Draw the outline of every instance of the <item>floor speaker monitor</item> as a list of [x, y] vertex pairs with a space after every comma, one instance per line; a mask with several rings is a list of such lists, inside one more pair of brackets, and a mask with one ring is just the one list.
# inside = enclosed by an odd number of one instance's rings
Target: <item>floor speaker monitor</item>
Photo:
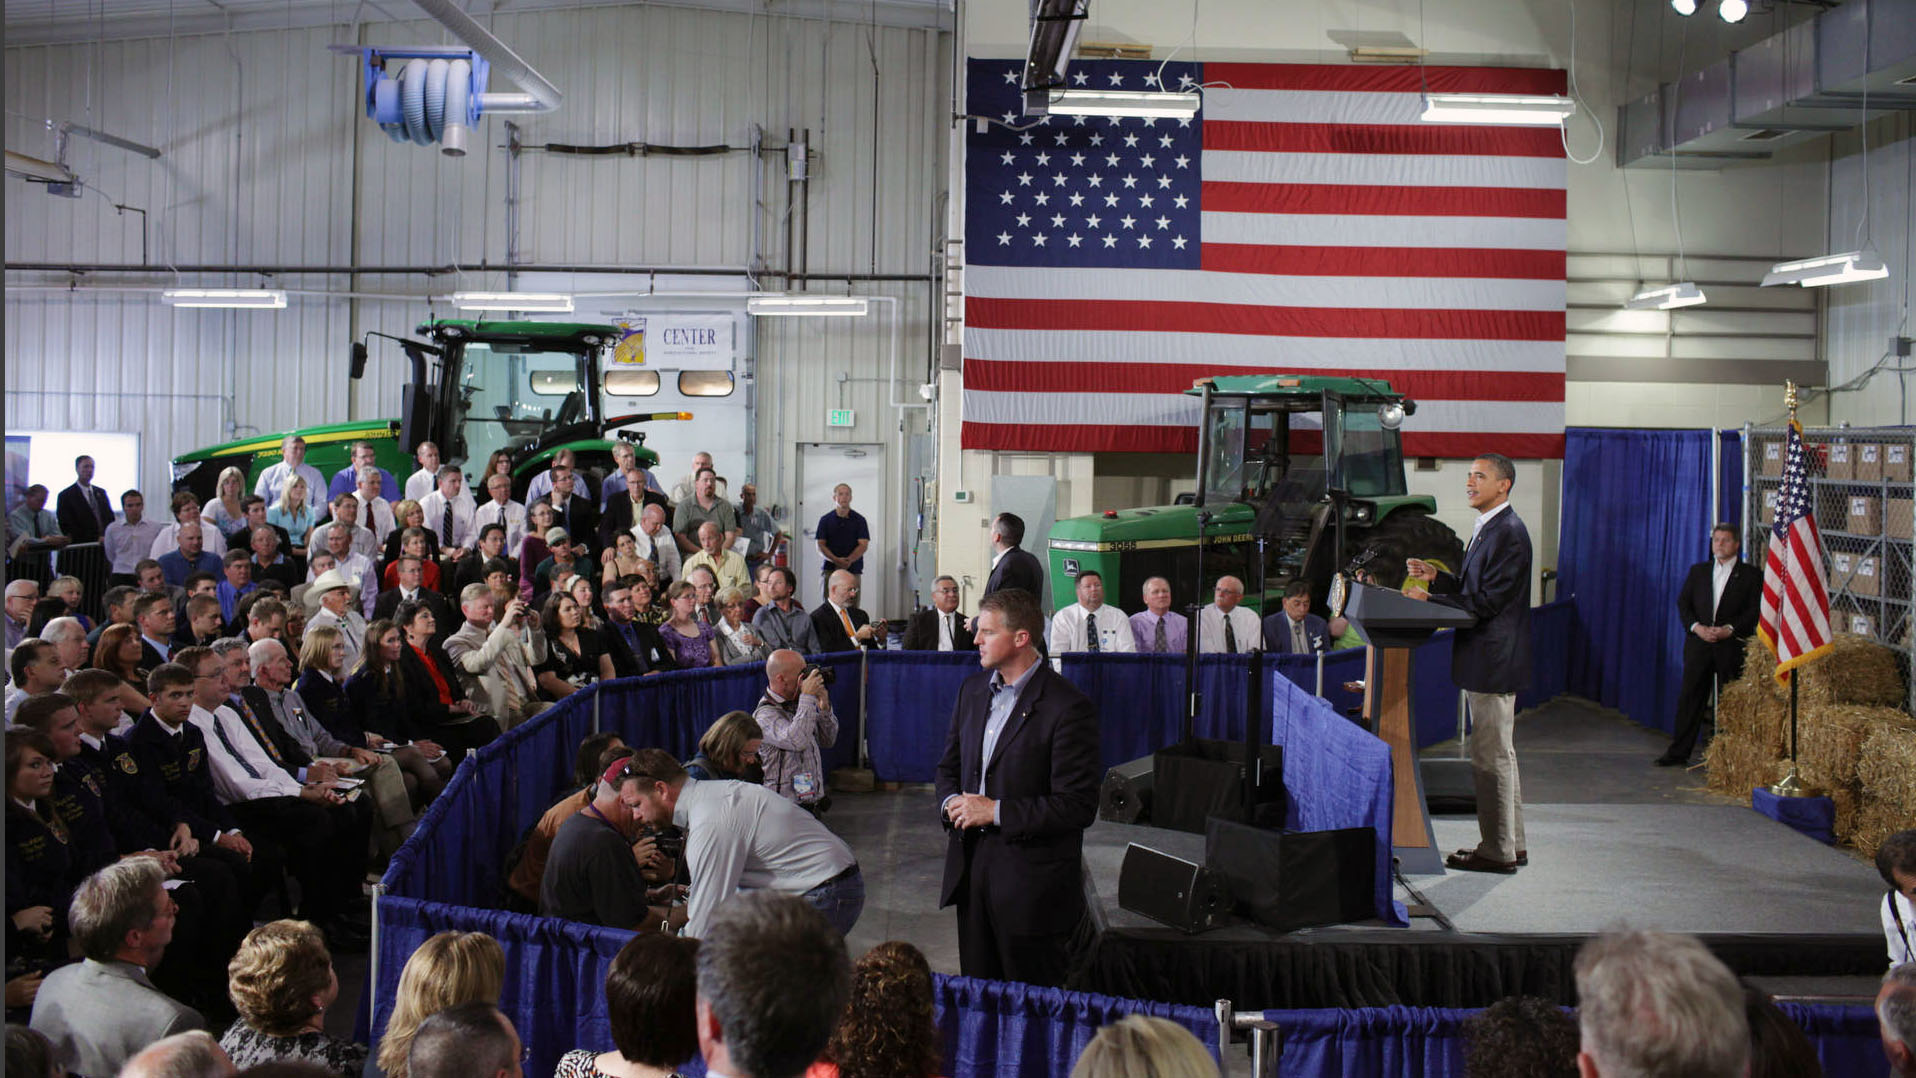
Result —
[[1191, 935], [1220, 926], [1231, 909], [1230, 897], [1221, 880], [1204, 866], [1134, 843], [1127, 848], [1120, 870], [1118, 902], [1121, 909], [1145, 916]]

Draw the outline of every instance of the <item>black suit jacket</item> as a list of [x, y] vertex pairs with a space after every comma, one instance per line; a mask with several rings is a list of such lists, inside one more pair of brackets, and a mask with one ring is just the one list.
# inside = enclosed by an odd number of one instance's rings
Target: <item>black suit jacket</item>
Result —
[[[927, 608], [911, 615], [908, 619], [902, 646], [904, 650], [917, 650], [936, 651], [939, 645], [938, 612], [935, 608]], [[957, 623], [952, 634], [954, 651], [969, 651], [974, 649], [975, 643], [972, 634], [966, 625], [968, 618], [961, 612], [955, 612]]]
[[187, 823], [194, 837], [204, 844], [210, 844], [221, 831], [237, 829], [237, 823], [215, 794], [203, 733], [190, 722], [184, 723], [178, 735], [167, 732], [149, 710], [128, 730], [125, 740], [140, 769], [148, 773], [148, 781], [153, 782], [175, 808], [168, 815]]
[[[1747, 639], [1754, 634], [1757, 625], [1762, 588], [1762, 572], [1739, 559], [1733, 566], [1721, 599], [1713, 604], [1712, 560], [1706, 560], [1691, 567], [1677, 599], [1680, 623], [1685, 636], [1685, 662], [1691, 662], [1694, 655], [1713, 654], [1726, 669], [1740, 671]], [[1689, 628], [1699, 623], [1708, 626], [1726, 626], [1732, 629], [1731, 639], [1713, 643], [1702, 641]]]
[[[312, 758], [278, 721], [265, 690], [251, 684], [241, 687], [239, 695], [258, 722], [282, 760], [283, 768], [296, 776], [298, 769], [310, 766]], [[249, 728], [248, 733], [257, 740], [257, 736]]]
[[115, 520], [108, 496], [97, 486], [91, 488], [91, 500], [80, 488], [77, 482], [59, 492], [56, 502], [56, 517], [62, 531], [74, 543], [88, 543], [101, 541], [106, 527]]
[[1038, 558], [1026, 551], [1021, 547], [1014, 547], [1006, 551], [988, 578], [985, 594], [1008, 588], [1018, 588], [1028, 591], [1038, 600], [1041, 608], [1045, 605], [1045, 572]]
[[[637, 521], [631, 497], [627, 491], [620, 491], [612, 495], [608, 500], [597, 529], [599, 543], [603, 549], [613, 548], [617, 534], [630, 531]], [[656, 504], [666, 511], [668, 526], [670, 521], [670, 504], [665, 497], [649, 490], [642, 493], [641, 504]]]
[[[822, 650], [827, 653], [856, 650], [859, 646], [848, 636], [836, 611], [829, 602], [823, 602], [809, 613]], [[858, 607], [846, 608], [854, 629], [862, 628], [870, 622], [869, 615]]]
[[641, 676], [650, 672], [679, 669], [679, 665], [654, 626], [636, 620], [628, 623], [638, 640], [638, 651], [632, 649], [617, 625], [607, 618], [599, 634], [613, 663], [615, 676], [623, 678]]
[[[439, 593], [422, 586], [418, 589], [416, 597], [428, 607], [435, 618], [436, 630], [432, 639], [433, 643], [442, 644], [448, 635], [455, 631], [463, 620], [454, 610], [447, 598]], [[400, 589], [396, 587], [381, 592], [376, 601], [372, 620], [391, 619], [402, 601]]]
[[565, 527], [573, 542], [584, 544], [594, 553], [600, 548], [599, 530], [600, 515], [593, 501], [589, 497], [576, 493], [567, 502], [565, 513], [561, 511], [554, 505], [554, 526]]
[[1512, 507], [1504, 510], [1487, 522], [1466, 551], [1461, 578], [1441, 571], [1430, 587], [1431, 600], [1467, 611], [1478, 619], [1474, 626], [1457, 631], [1453, 650], [1452, 681], [1467, 691], [1498, 694], [1519, 692], [1530, 687], [1532, 664], [1532, 645], [1530, 624], [1532, 551], [1528, 532]]
[[991, 671], [980, 671], [961, 684], [936, 782], [939, 805], [952, 795], [978, 791], [981, 769], [986, 777], [983, 793], [999, 802], [999, 826], [969, 833], [950, 830], [939, 904], [952, 905], [964, 894], [966, 873], [983, 868], [980, 859], [991, 860], [989, 899], [993, 921], [1003, 936], [1071, 930], [1084, 911], [1081, 869], [1083, 831], [1095, 820], [1102, 773], [1097, 715], [1089, 698], [1041, 661], [1023, 688], [997, 741], [989, 769], [983, 769], [982, 745], [989, 714]]

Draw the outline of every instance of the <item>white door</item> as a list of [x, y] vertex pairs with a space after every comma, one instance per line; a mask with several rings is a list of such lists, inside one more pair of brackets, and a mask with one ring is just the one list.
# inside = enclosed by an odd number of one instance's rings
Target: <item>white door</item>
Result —
[[823, 601], [824, 587], [823, 560], [817, 548], [817, 524], [823, 515], [834, 510], [833, 489], [840, 483], [849, 484], [853, 492], [851, 507], [865, 518], [872, 540], [866, 554], [859, 605], [876, 620], [890, 614], [901, 617], [904, 611], [890, 611], [887, 604], [897, 551], [886, 546], [888, 512], [885, 497], [883, 448], [878, 445], [800, 444], [798, 473], [800, 496], [792, 533], [795, 537], [794, 562], [799, 581], [799, 596], [809, 610]]

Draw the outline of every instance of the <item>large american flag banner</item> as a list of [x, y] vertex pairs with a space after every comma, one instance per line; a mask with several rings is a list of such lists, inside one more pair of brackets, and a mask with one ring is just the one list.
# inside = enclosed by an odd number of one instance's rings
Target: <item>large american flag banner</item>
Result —
[[1560, 457], [1563, 451], [1566, 287], [1565, 156], [1558, 129], [1426, 124], [1419, 122], [1423, 92], [1563, 93], [1564, 75], [1558, 70], [1216, 63], [1163, 65], [1141, 61], [1073, 61], [1067, 81], [1076, 88], [1136, 91], [1204, 85], [1201, 113], [1190, 119], [1022, 116], [1019, 60], [972, 60], [968, 67], [970, 113], [1000, 122], [969, 126], [967, 154], [963, 447], [989, 450], [1192, 452], [1200, 404], [1181, 392], [1205, 375], [1295, 372], [1382, 377], [1420, 404], [1403, 429], [1406, 454], [1456, 458], [1494, 450], [1516, 458]]
[[1780, 682], [1787, 679], [1790, 670], [1830, 650], [1832, 642], [1823, 547], [1813, 513], [1806, 454], [1799, 424], [1792, 418], [1789, 428], [1782, 483], [1778, 495], [1774, 526], [1767, 548], [1758, 632], [1777, 660], [1775, 675]]

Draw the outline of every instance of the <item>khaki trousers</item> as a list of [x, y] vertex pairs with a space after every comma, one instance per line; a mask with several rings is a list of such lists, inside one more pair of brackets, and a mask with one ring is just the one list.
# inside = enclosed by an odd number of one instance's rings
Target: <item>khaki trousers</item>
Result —
[[1514, 747], [1515, 694], [1467, 693], [1472, 726], [1470, 747], [1481, 839], [1476, 851], [1480, 856], [1503, 862], [1515, 862], [1519, 850], [1527, 850], [1523, 821], [1519, 773]]

